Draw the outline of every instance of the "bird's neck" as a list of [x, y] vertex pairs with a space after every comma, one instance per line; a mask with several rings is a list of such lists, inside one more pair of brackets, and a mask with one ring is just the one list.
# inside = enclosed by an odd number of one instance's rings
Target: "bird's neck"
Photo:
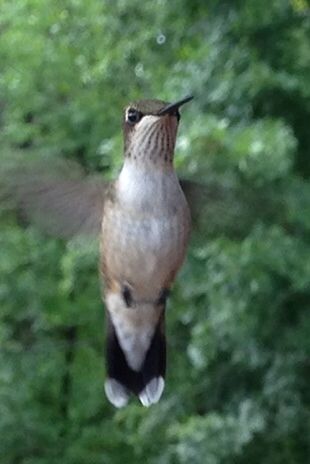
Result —
[[170, 141], [163, 146], [156, 144], [151, 145], [146, 141], [141, 142], [143, 143], [129, 144], [125, 150], [125, 159], [124, 166], [133, 166], [139, 170], [146, 170], [168, 172], [173, 171], [174, 145]]

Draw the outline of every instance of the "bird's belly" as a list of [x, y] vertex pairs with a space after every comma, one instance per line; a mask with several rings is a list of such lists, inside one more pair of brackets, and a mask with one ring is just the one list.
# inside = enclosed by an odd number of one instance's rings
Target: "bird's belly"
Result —
[[151, 297], [158, 293], [162, 287], [169, 286], [177, 271], [183, 262], [188, 236], [188, 217], [182, 212], [169, 217], [164, 215], [157, 217], [147, 216], [143, 217], [120, 210], [115, 209], [110, 211], [106, 216], [103, 226], [103, 245], [102, 249], [105, 269], [110, 278], [126, 282], [138, 292], [140, 296]]

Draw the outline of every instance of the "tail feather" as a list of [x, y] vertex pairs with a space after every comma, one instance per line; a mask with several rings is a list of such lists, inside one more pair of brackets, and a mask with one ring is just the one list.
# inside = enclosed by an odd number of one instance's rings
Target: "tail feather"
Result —
[[144, 406], [149, 406], [159, 401], [164, 389], [164, 380], [166, 368], [166, 344], [164, 332], [164, 310], [154, 333], [150, 346], [147, 352], [143, 363], [140, 369], [136, 371], [129, 366], [124, 353], [119, 343], [115, 329], [109, 315], [107, 317], [108, 321], [107, 356], [107, 368], [108, 378], [105, 384], [105, 392], [110, 402], [117, 407], [122, 407], [126, 405], [129, 399], [131, 393], [137, 395]]

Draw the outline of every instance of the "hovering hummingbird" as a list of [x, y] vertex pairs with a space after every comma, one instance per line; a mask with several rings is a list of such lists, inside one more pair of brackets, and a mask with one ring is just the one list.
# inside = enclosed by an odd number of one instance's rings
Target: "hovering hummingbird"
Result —
[[100, 237], [100, 275], [104, 283], [104, 298], [106, 310], [107, 334], [107, 378], [105, 384], [105, 391], [108, 399], [116, 407], [126, 406], [131, 393], [138, 396], [144, 407], [158, 402], [164, 390], [166, 363], [165, 320], [165, 308], [170, 289], [184, 260], [190, 232], [190, 215], [189, 208], [173, 165], [174, 150], [180, 114], [179, 108], [194, 97], [187, 97], [175, 103], [169, 103], [158, 100], [144, 100], [133, 103], [125, 108], [123, 118], [124, 148], [124, 162], [118, 178], [114, 182], [105, 183], [95, 178], [81, 180], [79, 173], [76, 177], [71, 166], [70, 178], [66, 178], [65, 173], [55, 177], [43, 167], [34, 174], [21, 172], [14, 184], [14, 194], [24, 212], [45, 226], [48, 231], [59, 235], [68, 236], [83, 232], [97, 232]]

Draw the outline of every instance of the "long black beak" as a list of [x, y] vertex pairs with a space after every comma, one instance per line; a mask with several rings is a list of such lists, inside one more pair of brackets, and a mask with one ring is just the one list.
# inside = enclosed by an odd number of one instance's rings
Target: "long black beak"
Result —
[[195, 97], [192, 96], [187, 96], [185, 98], [174, 103], [169, 104], [160, 110], [158, 113], [159, 116], [167, 114], [170, 114], [176, 111], [181, 106], [186, 103], [190, 101]]

